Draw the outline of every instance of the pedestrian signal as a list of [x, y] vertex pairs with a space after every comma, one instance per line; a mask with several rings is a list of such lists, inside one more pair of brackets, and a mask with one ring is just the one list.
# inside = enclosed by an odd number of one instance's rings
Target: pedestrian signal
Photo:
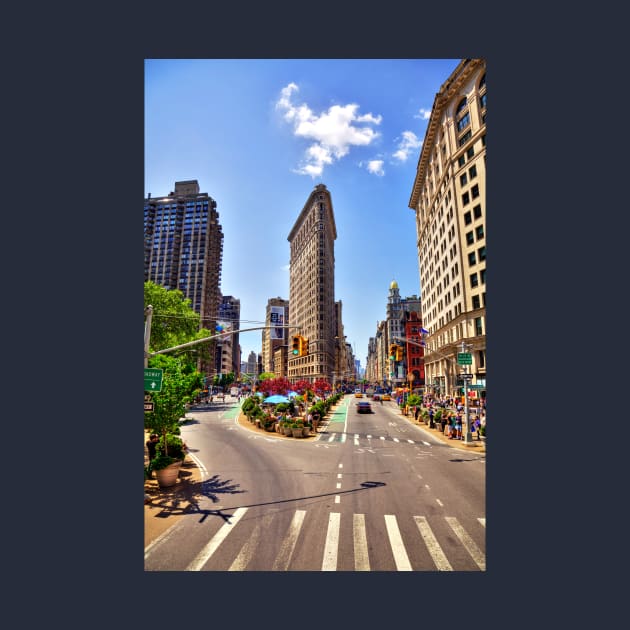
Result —
[[309, 342], [308, 338], [303, 338], [305, 337], [300, 336], [301, 342], [301, 347], [299, 356], [307, 356], [309, 352]]
[[396, 350], [397, 346], [395, 344], [391, 344], [389, 348], [389, 356], [390, 360], [394, 361], [396, 358]]

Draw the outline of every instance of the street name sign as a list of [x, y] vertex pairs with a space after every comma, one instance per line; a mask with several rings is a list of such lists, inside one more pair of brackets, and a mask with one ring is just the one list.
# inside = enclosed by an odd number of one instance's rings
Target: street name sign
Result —
[[460, 378], [466, 380], [472, 380], [473, 376], [472, 374], [468, 373], [462, 373], [458, 375], [459, 377]]
[[460, 365], [471, 365], [472, 363], [472, 357], [471, 353], [458, 353], [457, 358], [457, 363]]
[[154, 409], [154, 403], [152, 402], [144, 402], [144, 411], [147, 412], [152, 412]]
[[161, 391], [163, 374], [163, 369], [148, 368], [144, 368], [144, 390], [153, 392], [153, 391], [157, 392]]

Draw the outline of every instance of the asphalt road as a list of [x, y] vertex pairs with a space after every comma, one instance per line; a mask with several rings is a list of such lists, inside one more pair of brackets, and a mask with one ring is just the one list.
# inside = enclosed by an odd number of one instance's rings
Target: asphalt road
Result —
[[476, 571], [485, 570], [485, 456], [450, 448], [401, 416], [394, 402], [372, 403], [373, 414], [356, 414], [356, 398], [346, 396], [316, 440], [282, 439], [266, 433], [251, 431], [237, 424], [237, 406], [224, 405], [210, 411], [194, 411], [196, 422], [182, 426], [182, 436], [202, 470], [203, 490], [197, 510], [185, 516], [145, 550], [145, 570], [348, 571]]

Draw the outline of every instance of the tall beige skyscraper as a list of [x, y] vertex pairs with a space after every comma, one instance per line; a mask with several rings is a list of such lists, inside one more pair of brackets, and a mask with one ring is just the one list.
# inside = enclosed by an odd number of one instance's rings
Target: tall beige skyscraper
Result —
[[486, 384], [486, 65], [482, 59], [463, 59], [436, 95], [421, 152], [409, 204], [416, 216], [418, 258], [422, 301], [422, 326], [429, 330], [425, 348], [425, 377], [429, 392], [433, 386], [437, 394], [459, 394], [461, 381], [457, 376], [466, 369], [458, 361], [458, 353], [471, 354], [467, 371], [473, 374], [472, 383], [476, 392], [482, 392]]
[[[337, 236], [331, 196], [325, 185], [319, 184], [312, 191], [288, 237], [290, 245], [290, 272], [289, 325], [299, 326], [299, 332], [309, 340], [309, 356], [294, 358], [290, 353], [288, 360], [288, 379], [293, 380], [303, 378], [308, 380], [325, 379], [331, 382], [335, 364], [335, 338], [337, 327], [335, 312], [334, 283], [334, 242]], [[298, 331], [289, 329], [289, 339]]]

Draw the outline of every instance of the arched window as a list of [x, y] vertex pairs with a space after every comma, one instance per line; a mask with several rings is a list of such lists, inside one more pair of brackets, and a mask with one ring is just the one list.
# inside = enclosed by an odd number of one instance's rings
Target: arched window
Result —
[[457, 106], [456, 113], [457, 116], [467, 105], [467, 100], [464, 96]]

